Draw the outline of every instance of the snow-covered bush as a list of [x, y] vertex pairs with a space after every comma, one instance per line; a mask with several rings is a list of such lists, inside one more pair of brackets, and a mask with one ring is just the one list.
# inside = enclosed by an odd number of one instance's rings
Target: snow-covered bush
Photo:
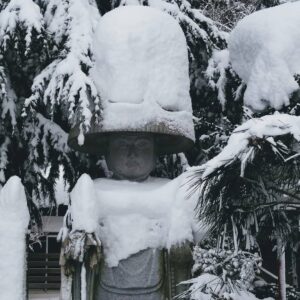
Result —
[[254, 299], [257, 299], [249, 292], [253, 290], [253, 283], [256, 275], [260, 273], [259, 266], [260, 268], [262, 260], [258, 253], [252, 253], [240, 250], [238, 251], [231, 250], [228, 247], [220, 248], [213, 247], [211, 243], [205, 246], [195, 246], [193, 252], [194, 265], [192, 271], [194, 278], [182, 284], [191, 284], [187, 291], [177, 297], [179, 299], [183, 298], [187, 296], [192, 300], [215, 299], [233, 299], [241, 294], [239, 299], [244, 299], [241, 295], [248, 295]]

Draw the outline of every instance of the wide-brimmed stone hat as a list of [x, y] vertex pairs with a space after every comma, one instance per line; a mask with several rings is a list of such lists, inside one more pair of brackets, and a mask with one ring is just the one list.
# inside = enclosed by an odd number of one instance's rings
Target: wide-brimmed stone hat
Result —
[[141, 6], [127, 6], [115, 9], [103, 16], [94, 34], [94, 64], [91, 70], [90, 74], [101, 96], [103, 109], [102, 121], [98, 124], [92, 120], [90, 127], [84, 135], [84, 143], [80, 142], [80, 124], [76, 124], [70, 132], [68, 142], [71, 147], [79, 151], [104, 155], [107, 143], [107, 137], [111, 134], [124, 133], [135, 133], [154, 134], [157, 149], [160, 154], [184, 152], [193, 145], [195, 139], [190, 95], [189, 66], [186, 40], [181, 28], [176, 20], [167, 14], [157, 9]]

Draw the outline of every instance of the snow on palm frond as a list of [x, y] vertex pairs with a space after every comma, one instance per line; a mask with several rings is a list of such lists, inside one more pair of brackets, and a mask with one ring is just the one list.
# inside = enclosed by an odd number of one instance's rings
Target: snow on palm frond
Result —
[[192, 189], [200, 189], [200, 195], [198, 203], [198, 209], [199, 217], [203, 219], [220, 233], [224, 230], [224, 224], [229, 224], [228, 228], [240, 228], [239, 237], [244, 238], [247, 248], [252, 247], [250, 235], [259, 232], [259, 226], [266, 225], [279, 235], [287, 236], [291, 229], [286, 217], [287, 209], [300, 209], [299, 184], [300, 164], [299, 160], [300, 154], [299, 148], [300, 136], [300, 117], [283, 114], [275, 114], [256, 119], [251, 119], [235, 129], [221, 153], [206, 163], [198, 167], [190, 168]]
[[92, 64], [91, 49], [93, 31], [99, 20], [100, 16], [94, 1], [75, 0], [69, 1], [50, 0], [45, 13], [46, 25], [56, 44], [56, 48], [62, 47], [57, 55], [56, 59], [49, 64], [34, 80], [32, 87], [32, 95], [25, 102], [25, 107], [30, 107], [38, 110], [39, 105], [46, 106], [51, 117], [56, 107], [61, 106], [68, 116], [70, 124], [74, 117], [75, 109], [82, 131], [89, 128], [93, 112], [96, 116], [96, 121], [100, 121], [100, 98], [92, 80], [88, 77], [88, 72]]
[[290, 134], [294, 137], [296, 141], [300, 142], [300, 117], [284, 114], [276, 114], [272, 115], [268, 115], [258, 119], [251, 119], [235, 129], [228, 141], [227, 146], [223, 149], [221, 153], [203, 165], [190, 169], [197, 172], [202, 172], [201, 180], [204, 180], [212, 174], [222, 168], [234, 163], [238, 159], [241, 163], [241, 176], [245, 175], [244, 174], [247, 161], [254, 157], [251, 154], [256, 146], [255, 139], [263, 139], [270, 144], [274, 151], [279, 151], [274, 140], [270, 137], [275, 137]]

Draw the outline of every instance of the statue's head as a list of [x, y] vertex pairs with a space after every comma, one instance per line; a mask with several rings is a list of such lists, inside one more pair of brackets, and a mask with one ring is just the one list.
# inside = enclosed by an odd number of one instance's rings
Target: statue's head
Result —
[[108, 141], [107, 150], [105, 156], [108, 167], [113, 173], [113, 176], [118, 179], [123, 179], [137, 181], [142, 181], [146, 179], [154, 168], [156, 161], [156, 156], [154, 138], [153, 134], [137, 133], [125, 133], [121, 134], [110, 134], [108, 137]]

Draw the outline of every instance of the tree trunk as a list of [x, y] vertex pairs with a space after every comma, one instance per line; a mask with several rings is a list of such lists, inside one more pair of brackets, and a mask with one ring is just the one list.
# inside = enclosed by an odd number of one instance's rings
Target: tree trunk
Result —
[[285, 256], [285, 248], [281, 239], [282, 238], [278, 238], [277, 241], [277, 252], [278, 272], [278, 280], [279, 292], [279, 296], [278, 300], [286, 300], [286, 275]]

